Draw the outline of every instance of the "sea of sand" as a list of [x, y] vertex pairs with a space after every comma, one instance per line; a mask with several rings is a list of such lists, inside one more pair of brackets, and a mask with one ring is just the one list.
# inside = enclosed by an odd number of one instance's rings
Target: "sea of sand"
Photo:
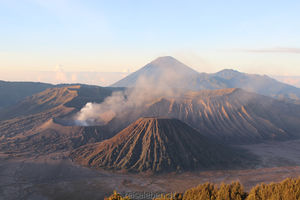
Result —
[[156, 175], [146, 174], [132, 174], [91, 169], [80, 166], [72, 162], [68, 156], [69, 152], [62, 152], [46, 155], [39, 155], [38, 153], [28, 156], [0, 153], [0, 199], [6, 200], [25, 199], [41, 200], [90, 199], [102, 199], [110, 194], [115, 190], [123, 194], [135, 194], [139, 195], [146, 192], [151, 192], [156, 194], [170, 192], [182, 192], [186, 189], [207, 182], [219, 183], [223, 182], [228, 183], [238, 180], [244, 185], [246, 190], [262, 182], [268, 183], [280, 181], [288, 177], [300, 177], [300, 140], [294, 140], [282, 142], [271, 142], [252, 145], [246, 145], [240, 146], [259, 156], [261, 162], [256, 168], [239, 170], [210, 171], [160, 174]]

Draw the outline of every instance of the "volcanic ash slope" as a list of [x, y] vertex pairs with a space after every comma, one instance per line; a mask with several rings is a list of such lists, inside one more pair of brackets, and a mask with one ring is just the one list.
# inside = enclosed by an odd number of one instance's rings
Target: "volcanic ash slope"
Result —
[[244, 153], [238, 152], [238, 150], [224, 145], [219, 144], [203, 136], [194, 129], [177, 119], [153, 118], [141, 118], [130, 125], [115, 136], [102, 142], [82, 146], [72, 152], [70, 155], [73, 160], [83, 165], [93, 168], [99, 168], [137, 172], [147, 171], [158, 172], [183, 171], [201, 169], [219, 169], [230, 168], [245, 165], [249, 159]]

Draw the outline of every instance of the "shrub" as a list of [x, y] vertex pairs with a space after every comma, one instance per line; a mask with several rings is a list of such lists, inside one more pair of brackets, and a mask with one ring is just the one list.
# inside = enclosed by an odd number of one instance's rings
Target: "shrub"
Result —
[[103, 199], [106, 200], [132, 200], [128, 197], [122, 197], [120, 194], [115, 191], [114, 191], [112, 195], [110, 197]]

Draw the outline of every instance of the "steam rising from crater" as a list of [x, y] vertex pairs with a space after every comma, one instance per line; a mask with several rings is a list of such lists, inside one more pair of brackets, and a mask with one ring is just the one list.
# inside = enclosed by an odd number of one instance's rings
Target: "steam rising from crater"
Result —
[[116, 116], [116, 113], [124, 107], [127, 101], [125, 99], [125, 95], [120, 92], [116, 92], [111, 96], [106, 98], [104, 102], [100, 104], [89, 102], [84, 106], [76, 116], [75, 123], [79, 125], [85, 126], [94, 125], [102, 125], [107, 123]]
[[160, 97], [172, 96], [173, 98], [178, 92], [178, 90], [173, 89], [164, 84], [159, 81], [153, 79], [153, 77], [146, 77], [142, 76], [138, 81], [137, 87], [133, 88], [128, 88], [127, 90], [120, 92], [115, 92], [110, 96], [106, 98], [101, 104], [89, 102], [75, 115], [75, 124], [82, 126], [105, 125], [115, 117], [127, 112], [134, 111], [138, 111], [143, 106]]
[[115, 87], [125, 87], [130, 88], [125, 91], [113, 93], [110, 97], [106, 98], [103, 103], [99, 104], [91, 103], [86, 104], [77, 115], [75, 120], [77, 124], [86, 125], [99, 125], [106, 124], [116, 116], [120, 116], [124, 113], [137, 112], [141, 110], [141, 106], [147, 104], [160, 97], [175, 97], [180, 94], [179, 90], [198, 89], [198, 81], [199, 73], [173, 58], [169, 56], [158, 58], [132, 74], [114, 84]]

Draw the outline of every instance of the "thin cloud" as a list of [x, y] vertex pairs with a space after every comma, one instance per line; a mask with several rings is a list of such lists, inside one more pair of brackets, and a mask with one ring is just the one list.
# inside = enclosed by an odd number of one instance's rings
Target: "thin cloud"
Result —
[[254, 53], [283, 53], [296, 54], [300, 54], [300, 48], [295, 48], [281, 47], [278, 47], [274, 48], [270, 48], [254, 49], [245, 49], [239, 50], [243, 52]]

